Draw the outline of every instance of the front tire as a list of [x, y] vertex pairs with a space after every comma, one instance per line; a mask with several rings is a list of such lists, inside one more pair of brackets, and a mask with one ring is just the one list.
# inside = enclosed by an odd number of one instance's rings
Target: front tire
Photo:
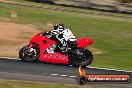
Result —
[[34, 62], [38, 60], [40, 52], [39, 49], [35, 48], [36, 50], [36, 55], [32, 55], [30, 56], [26, 55], [26, 52], [29, 52], [30, 55], [30, 52], [28, 51], [29, 45], [25, 46], [19, 51], [19, 59], [20, 57], [21, 61], [28, 62]]
[[[93, 56], [91, 52], [89, 50], [85, 49], [79, 49], [75, 50], [75, 53], [74, 54], [70, 54], [69, 56], [69, 60], [72, 65], [77, 67], [80, 66], [85, 67], [91, 64], [93, 60]], [[79, 55], [79, 53], [80, 53], [80, 54]]]

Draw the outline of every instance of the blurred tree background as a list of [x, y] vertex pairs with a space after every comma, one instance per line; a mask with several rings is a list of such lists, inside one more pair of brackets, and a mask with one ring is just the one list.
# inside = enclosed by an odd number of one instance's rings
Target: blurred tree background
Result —
[[52, 4], [54, 4], [54, 0], [27, 0], [27, 1], [40, 2]]
[[132, 0], [121, 0], [122, 3], [132, 3]]
[[[52, 4], [56, 2], [56, 1], [60, 2], [64, 1], [63, 2], [83, 2], [87, 3], [94, 2], [100, 2], [98, 3], [105, 2], [114, 2], [127, 3], [132, 3], [132, 0], [26, 0], [29, 1], [40, 2]], [[64, 3], [64, 4], [65, 4], [66, 3]]]

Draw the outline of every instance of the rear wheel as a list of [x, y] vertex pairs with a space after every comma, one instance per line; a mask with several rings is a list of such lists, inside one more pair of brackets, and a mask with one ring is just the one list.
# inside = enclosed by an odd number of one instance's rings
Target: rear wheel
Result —
[[93, 60], [93, 56], [91, 52], [89, 50], [85, 49], [79, 49], [75, 50], [75, 53], [70, 55], [69, 54], [69, 59], [70, 63], [74, 66], [80, 66], [85, 67], [91, 64]]
[[[31, 62], [37, 61], [39, 57], [40, 52], [39, 48], [34, 47], [29, 50], [29, 46], [27, 45], [28, 46], [24, 46], [19, 52], [19, 57], [22, 61]], [[31, 51], [31, 49], [32, 49], [32, 50]]]

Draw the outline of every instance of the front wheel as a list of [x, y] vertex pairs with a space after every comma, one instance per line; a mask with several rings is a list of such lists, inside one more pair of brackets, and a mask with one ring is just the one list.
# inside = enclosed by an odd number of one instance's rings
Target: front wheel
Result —
[[76, 67], [80, 66], [85, 67], [91, 64], [93, 60], [93, 56], [91, 52], [89, 50], [85, 49], [78, 49], [74, 51], [75, 52], [69, 55], [69, 59], [70, 63], [74, 66], [78, 66]]
[[38, 48], [33, 47], [30, 49], [29, 50], [29, 45], [25, 46], [19, 51], [19, 57], [21, 60], [22, 61], [30, 62], [37, 61], [39, 57], [40, 52]]

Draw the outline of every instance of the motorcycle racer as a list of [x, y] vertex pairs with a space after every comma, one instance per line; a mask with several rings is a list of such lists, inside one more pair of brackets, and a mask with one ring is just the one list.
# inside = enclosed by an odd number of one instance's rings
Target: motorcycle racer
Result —
[[[68, 29], [67, 29], [63, 26], [65, 25], [60, 24], [56, 25], [52, 31], [44, 32], [39, 33], [33, 36], [30, 40], [28, 44], [22, 48], [19, 52], [19, 59], [20, 57], [21, 61], [32, 62], [46, 62], [56, 64], [63, 64], [75, 66], [80, 66], [84, 67], [92, 63], [93, 57], [92, 53], [88, 50], [89, 49], [84, 48], [93, 43], [93, 40], [90, 38], [80, 38], [76, 39], [72, 32]], [[64, 46], [66, 47], [63, 47]]]
[[58, 24], [56, 25], [55, 25], [53, 30], [51, 31], [50, 32], [51, 35], [55, 35], [55, 37], [59, 40], [63, 47], [65, 47], [67, 44], [67, 42], [75, 42], [76, 40], [75, 36], [73, 34], [70, 30], [65, 28], [64, 25], [65, 24]]

